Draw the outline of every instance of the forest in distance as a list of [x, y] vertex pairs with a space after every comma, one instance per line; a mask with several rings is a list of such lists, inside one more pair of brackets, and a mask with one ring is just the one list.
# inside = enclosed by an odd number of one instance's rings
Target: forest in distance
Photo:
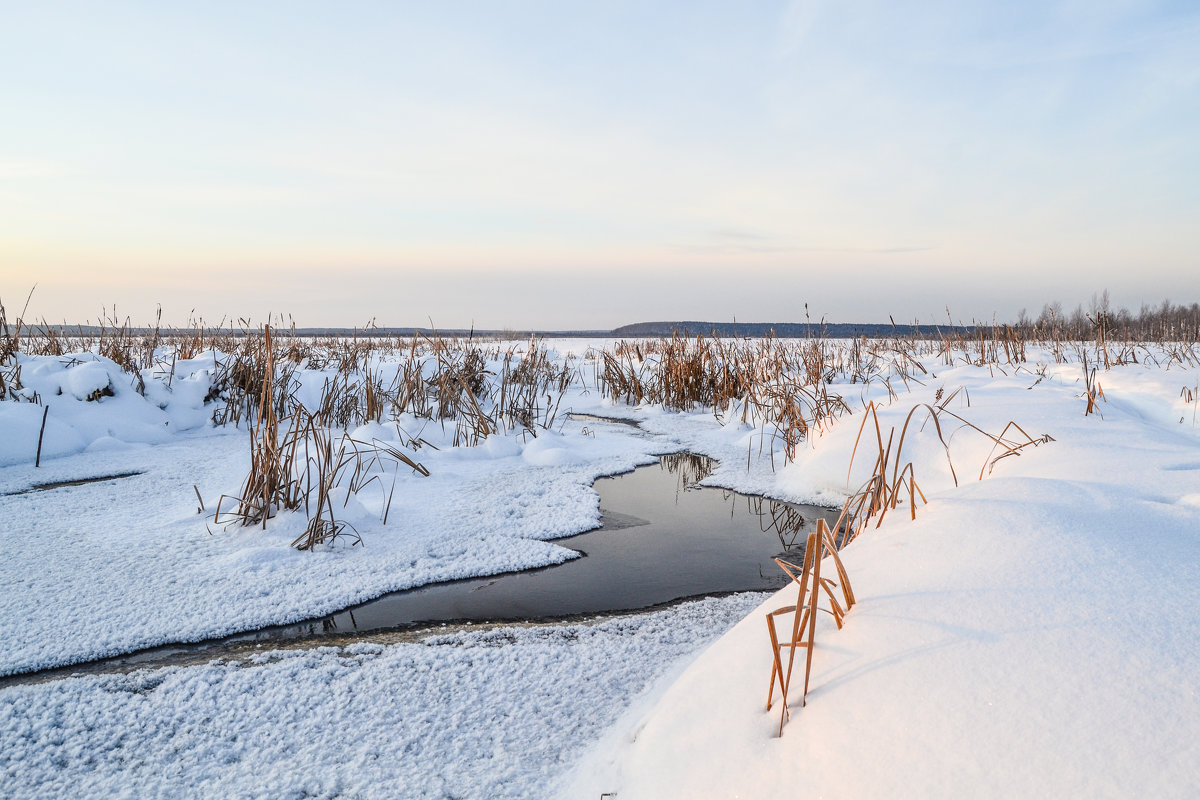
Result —
[[[1157, 304], [1143, 304], [1135, 311], [1112, 304], [1108, 290], [1093, 294], [1086, 306], [1081, 303], [1067, 311], [1058, 299], [1044, 303], [1036, 316], [1022, 307], [1014, 320], [954, 322], [948, 308], [946, 324], [897, 322], [893, 317], [885, 322], [755, 322], [684, 320], [645, 321], [623, 325], [609, 330], [571, 330], [451, 328], [376, 325], [374, 318], [361, 326], [337, 327], [299, 326], [288, 314], [272, 324], [297, 336], [383, 336], [406, 337], [429, 335], [515, 339], [530, 336], [561, 338], [708, 336], [726, 338], [874, 338], [893, 337], [990, 336], [997, 330], [1010, 329], [1025, 339], [1083, 340], [1102, 334], [1107, 338], [1144, 341], [1195, 341], [1200, 338], [1200, 302], [1175, 303], [1166, 298]], [[44, 319], [32, 320], [17, 316], [25, 330], [34, 335], [94, 336], [117, 327], [132, 335], [148, 335], [156, 332], [185, 334], [206, 330], [227, 331], [234, 335], [258, 328], [250, 318], [221, 319], [214, 325], [202, 319], [191, 319], [183, 326], [161, 324], [161, 308], [154, 326], [136, 322], [128, 315], [122, 317], [114, 307], [101, 313], [100, 321], [52, 323]], [[0, 325], [9, 324], [3, 301], [0, 297]]]

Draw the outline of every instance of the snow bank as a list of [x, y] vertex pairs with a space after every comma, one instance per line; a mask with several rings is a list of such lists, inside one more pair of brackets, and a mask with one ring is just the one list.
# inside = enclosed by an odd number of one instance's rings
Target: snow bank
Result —
[[[630, 429], [607, 425], [583, 435], [578, 424], [556, 431], [491, 436], [477, 448], [453, 447], [454, 428], [407, 415], [387, 424], [370, 423], [350, 432], [355, 439], [403, 448], [433, 473], [425, 478], [402, 466], [348, 500], [338, 495], [337, 514], [362, 536], [362, 548], [344, 540], [313, 553], [296, 552], [290, 545], [307, 523], [302, 514], [279, 514], [266, 529], [216, 526], [211, 518], [218, 501], [228, 511], [249, 467], [247, 432], [211, 426], [212, 403], [206, 405], [214, 356], [177, 363], [174, 379], [144, 371], [145, 395], [133, 389], [133, 378], [108, 359], [87, 353], [61, 357], [22, 357], [23, 394], [49, 406], [41, 469], [32, 466], [43, 409], [29, 402], [0, 402], [0, 483], [7, 529], [1, 532], [0, 592], [0, 676], [114, 655], [169, 642], [194, 641], [321, 616], [393, 591], [436, 582], [550, 565], [577, 557], [574, 551], [544, 541], [593, 528], [599, 523], [598, 497], [589, 487], [596, 477], [628, 470], [653, 459], [650, 443]], [[130, 473], [130, 477], [44, 491], [31, 490], [34, 485]], [[302, 371], [302, 386], [321, 386], [322, 370]], [[573, 403], [589, 407], [596, 403], [576, 389]], [[389, 496], [388, 525], [381, 523]], [[206, 505], [198, 514], [197, 490]]]
[[251, 664], [221, 664], [72, 679], [0, 690], [0, 782], [8, 799], [208, 796], [212, 797], [497, 798], [557, 798], [556, 780], [642, 691], [725, 630], [761, 601], [761, 595], [751, 594], [686, 604], [654, 615], [616, 618], [593, 625], [493, 629], [434, 636], [419, 644], [372, 645], [265, 653]]
[[210, 514], [222, 492], [236, 492], [249, 463], [246, 432], [209, 433], [149, 448], [86, 453], [56, 460], [42, 470], [15, 466], [0, 473], [0, 492], [27, 490], [30, 484], [102, 474], [141, 472], [118, 480], [5, 496], [7, 521], [0, 578], [7, 589], [0, 597], [1, 674], [72, 663], [174, 641], [193, 641], [323, 615], [392, 591], [435, 582], [559, 563], [577, 554], [545, 540], [593, 528], [599, 523], [598, 498], [589, 486], [596, 476], [624, 471], [651, 460], [643, 440], [616, 430], [594, 436], [554, 435], [555, 447], [540, 451], [572, 454], [553, 458], [551, 467], [528, 463], [523, 452], [541, 439], [419, 453], [431, 477], [400, 470], [386, 525], [380, 522], [391, 479], [356, 496], [362, 507], [337, 509], [364, 539], [361, 548], [343, 542], [308, 554], [289, 547], [305, 526], [303, 514], [285, 514], [273, 519], [267, 529], [217, 526], [198, 513], [193, 483], [199, 488]]
[[[1077, 367], [1052, 368], [1037, 386], [1027, 373], [992, 377], [986, 368], [933, 369], [939, 382], [968, 387], [972, 404], [959, 413], [993, 433], [1013, 418], [1032, 434], [1050, 433], [1056, 441], [1000, 462], [983, 482], [970, 475], [955, 489], [934, 466], [945, 455], [925, 452], [915, 468], [931, 499], [914, 521], [895, 513], [842, 554], [859, 601], [840, 632], [821, 618], [807, 707], [793, 703], [791, 721], [777, 739], [778, 711], [764, 712], [771, 663], [763, 612], [795, 601], [789, 589], [770, 599], [697, 660], [649, 709], [628, 717], [573, 773], [562, 796], [592, 797], [615, 791], [621, 799], [796, 796], [807, 797], [1191, 797], [1200, 792], [1200, 647], [1200, 511], [1193, 499], [1200, 482], [1200, 435], [1172, 400], [1182, 381], [1197, 378], [1133, 366], [1104, 373], [1103, 417], [1084, 417]], [[846, 484], [846, 465], [859, 420], [845, 419], [774, 480], [781, 492], [827, 494]], [[889, 425], [936, 385], [901, 397], [885, 414]], [[951, 450], [977, 473], [981, 462], [973, 445], [958, 449], [958, 430]]]
[[[116, 443], [141, 444], [166, 442], [174, 433], [194, 430], [211, 424], [211, 409], [204, 409], [204, 399], [211, 384], [212, 357], [176, 363], [176, 377], [168, 387], [165, 375], [146, 369], [140, 377], [146, 394], [142, 395], [134, 387], [135, 378], [111, 360], [89, 352], [58, 357], [18, 355], [22, 388], [17, 394], [27, 402], [0, 402], [0, 466], [34, 463], [41, 433], [43, 461], [82, 452], [99, 441], [101, 449]], [[42, 434], [43, 410], [47, 408], [45, 430]]]

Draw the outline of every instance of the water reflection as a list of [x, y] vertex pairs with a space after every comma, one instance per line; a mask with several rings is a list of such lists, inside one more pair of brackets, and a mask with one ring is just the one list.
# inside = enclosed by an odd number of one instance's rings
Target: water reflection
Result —
[[[758, 519], [761, 531], [775, 534], [784, 551], [795, 549], [808, 521], [798, 506], [759, 496], [745, 495], [721, 488], [723, 499], [730, 504], [730, 519], [736, 518], [740, 512]], [[715, 471], [719, 462], [706, 456], [687, 452], [659, 456], [659, 468], [677, 477], [676, 493], [702, 489], [701, 482]], [[744, 504], [744, 509], [738, 509], [739, 504]]]
[[796, 549], [798, 540], [802, 549], [801, 533], [805, 533], [808, 520], [797, 506], [766, 498], [740, 495], [726, 491], [726, 499], [735, 502], [739, 499], [745, 502], [748, 513], [758, 517], [761, 531], [775, 534], [782, 548], [786, 551]]
[[677, 490], [687, 491], [701, 488], [698, 483], [713, 473], [717, 465], [716, 460], [706, 456], [685, 452], [659, 456], [659, 468], [678, 477]]
[[727, 592], [780, 589], [788, 580], [772, 561], [778, 555], [797, 561], [807, 534], [820, 516], [831, 522], [837, 513], [825, 508], [798, 506], [698, 485], [717, 467], [713, 459], [687, 453], [660, 457], [659, 463], [595, 482], [604, 523], [599, 529], [555, 541], [587, 556], [554, 567], [432, 585], [388, 595], [341, 613], [288, 627], [250, 633], [238, 638], [285, 639], [327, 633], [399, 628], [428, 622], [529, 620], [644, 608], [688, 597]]
[[586, 554], [584, 558], [542, 569], [432, 585], [389, 595], [323, 618], [236, 635], [218, 642], [172, 645], [112, 660], [131, 666], [153, 666], [170, 659], [185, 663], [214, 647], [253, 647], [256, 642], [276, 642], [384, 630], [420, 629], [425, 623], [523, 621], [641, 609], [687, 597], [736, 591], [778, 589], [789, 581], [772, 560], [780, 554], [800, 564], [805, 537], [820, 516], [832, 523], [836, 510], [791, 504], [698, 485], [718, 466], [713, 459], [686, 453], [660, 457], [659, 462], [623, 475], [596, 480], [604, 524], [597, 530], [556, 541]]

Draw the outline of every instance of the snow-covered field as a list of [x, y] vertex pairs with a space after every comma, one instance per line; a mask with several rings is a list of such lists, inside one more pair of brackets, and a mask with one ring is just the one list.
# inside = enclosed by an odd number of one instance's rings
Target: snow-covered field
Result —
[[761, 594], [692, 603], [642, 618], [617, 618], [600, 624], [446, 634], [419, 644], [372, 645], [280, 652], [243, 665], [223, 664], [74, 679], [6, 689], [0, 697], [0, 780], [7, 798], [88, 797], [358, 798], [454, 797], [507, 798], [556, 797], [563, 772], [585, 753], [631, 702], [658, 679], [676, 674], [678, 660], [693, 653], [759, 604]]
[[[963, 479], [957, 489], [947, 480], [936, 452], [925, 453], [915, 472], [931, 501], [913, 520], [894, 514], [847, 548], [842, 556], [859, 600], [839, 632], [822, 614], [813, 663], [813, 687], [803, 708], [797, 702], [781, 738], [775, 738], [778, 713], [764, 711], [771, 664], [763, 613], [795, 600], [786, 590], [749, 616], [696, 660], [650, 708], [629, 714], [581, 764], [565, 797], [589, 797], [615, 790], [620, 798], [747, 797], [1194, 797], [1200, 795], [1200, 430], [1182, 387], [1195, 387], [1196, 371], [1127, 366], [1102, 374], [1101, 416], [1085, 416], [1080, 366], [1050, 367], [1038, 386], [1029, 374], [991, 375], [986, 367], [931, 368], [938, 381], [898, 400], [884, 415], [886, 426], [939, 385], [969, 387], [970, 407], [956, 402], [954, 410], [994, 433], [1011, 418], [1035, 435], [1049, 433], [1055, 441], [1003, 460], [980, 482], [974, 475], [986, 458], [956, 435], [951, 448]], [[782, 494], [842, 487], [857, 425], [845, 419], [764, 489]]]
[[[776, 739], [777, 715], [764, 713], [770, 654], [761, 613], [795, 598], [745, 595], [599, 623], [449, 634], [419, 643], [266, 654], [250, 663], [210, 665], [10, 686], [0, 691], [0, 795], [16, 797], [202, 796], [341, 797], [681, 797], [846, 796], [1193, 796], [1200, 784], [1200, 423], [1196, 417], [1198, 370], [1175, 363], [1102, 370], [1100, 415], [1084, 416], [1082, 368], [1038, 352], [1020, 369], [923, 358], [926, 374], [904, 385], [831, 383], [857, 412], [869, 398], [880, 402], [884, 437], [918, 403], [932, 403], [963, 387], [946, 408], [994, 434], [1009, 421], [1054, 440], [1001, 460], [979, 481], [993, 442], [958, 423], [946, 429], [958, 487], [931, 426], [909, 434], [904, 451], [929, 502], [911, 522], [905, 508], [846, 548], [843, 556], [859, 600], [842, 630], [818, 629], [810, 698]], [[592, 386], [568, 389], [561, 410], [635, 417], [644, 430], [564, 419], [538, 436], [495, 435], [477, 448], [449, 447], [448, 434], [425, 425], [427, 447], [413, 453], [431, 476], [400, 471], [385, 526], [383, 488], [353, 497], [344, 512], [364, 539], [304, 553], [289, 548], [305, 521], [299, 513], [273, 519], [267, 530], [218, 527], [197, 511], [196, 486], [209, 510], [221, 494], [237, 492], [249, 464], [247, 433], [210, 426], [203, 358], [183, 366], [169, 391], [148, 380], [144, 398], [111, 362], [45, 358], [23, 364], [23, 378], [50, 407], [41, 468], [32, 467], [42, 409], [29, 403], [0, 402], [0, 585], [0, 675], [64, 665], [172, 641], [191, 641], [321, 615], [391, 590], [442, 580], [554, 563], [574, 555], [548, 540], [592, 527], [599, 517], [591, 480], [684, 448], [721, 459], [713, 483], [790, 500], [839, 504], [870, 467], [860, 458], [846, 475], [862, 414], [846, 415], [806, 441], [790, 464], [763, 430], [730, 415], [610, 405]], [[36, 484], [131, 472], [130, 478], [29, 492]], [[401, 446], [407, 440], [393, 427], [373, 424], [356, 434]], [[107, 385], [114, 394], [87, 401]]]

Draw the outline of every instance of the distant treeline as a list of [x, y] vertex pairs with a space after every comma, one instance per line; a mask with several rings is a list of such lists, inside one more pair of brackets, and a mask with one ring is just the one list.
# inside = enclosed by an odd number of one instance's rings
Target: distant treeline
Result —
[[1156, 305], [1144, 305], [1135, 313], [1123, 307], [1113, 308], [1106, 290], [1099, 294], [1094, 294], [1086, 309], [1081, 303], [1068, 313], [1057, 300], [1044, 305], [1036, 318], [1030, 316], [1023, 308], [1012, 326], [1026, 339], [1078, 340], [1095, 338], [1099, 333], [1109, 339], [1122, 339], [1130, 341], [1169, 341], [1200, 342], [1200, 303], [1174, 305], [1167, 299]]
[[[969, 325], [926, 325], [883, 323], [727, 323], [696, 321], [662, 321], [630, 324], [610, 330], [548, 330], [436, 329], [403, 327], [338, 328], [334, 327], [272, 328], [278, 332], [303, 337], [348, 337], [371, 338], [392, 337], [407, 338], [424, 336], [450, 338], [502, 339], [507, 340], [526, 338], [532, 335], [549, 338], [667, 338], [677, 335], [690, 337], [757, 338], [772, 336], [779, 338], [879, 338], [893, 336], [935, 337], [948, 334], [973, 335], [989, 327]], [[142, 336], [183, 334], [190, 335], [200, 331], [196, 328], [83, 325], [35, 323], [22, 326], [30, 334], [52, 333], [59, 336], [96, 336], [118, 328], [129, 335]], [[213, 333], [222, 332], [237, 336], [258, 332], [260, 328], [205, 329]]]
[[[612, 336], [610, 330], [546, 331], [532, 331], [477, 329], [438, 329], [411, 327], [286, 327], [272, 325], [272, 332], [308, 338], [329, 337], [388, 338], [439, 337], [443, 338], [526, 339], [533, 335], [550, 338], [599, 338]], [[129, 335], [144, 336], [194, 335], [200, 332], [228, 334], [237, 337], [261, 333], [261, 327], [207, 327], [199, 326], [177, 327], [164, 325], [157, 328], [147, 326], [117, 325], [22, 323], [22, 331], [39, 336], [49, 332], [59, 336], [93, 337], [119, 329]]]
[[[726, 338], [795, 338], [974, 337], [1010, 330], [1026, 340], [1081, 340], [1101, 337], [1134, 341], [1200, 341], [1200, 303], [1175, 305], [1166, 299], [1157, 305], [1143, 305], [1136, 313], [1122, 307], [1113, 307], [1107, 290], [1093, 295], [1087, 307], [1082, 304], [1067, 312], [1059, 301], [1047, 302], [1035, 318], [1022, 308], [1015, 321], [990, 324], [927, 324], [875, 323], [658, 321], [633, 323], [610, 330], [437, 329], [414, 327], [292, 327], [278, 329], [302, 337], [435, 337], [515, 340], [532, 336], [562, 338], [655, 338], [676, 336], [714, 336]], [[137, 326], [122, 324], [93, 325], [49, 324], [43, 322], [21, 326], [31, 334], [51, 332], [60, 336], [95, 336], [118, 328], [129, 335], [196, 334], [202, 327], [206, 332], [240, 335], [259, 331], [258, 326], [248, 328], [188, 326], [184, 328]], [[4, 321], [3, 308], [0, 304], [0, 326], [13, 324]]]
[[[882, 323], [729, 323], [695, 321], [660, 321], [630, 324], [609, 330], [436, 329], [409, 327], [340, 328], [336, 327], [272, 327], [275, 331], [301, 337], [348, 337], [371, 338], [393, 337], [406, 338], [426, 336], [447, 338], [520, 339], [533, 335], [550, 338], [668, 338], [674, 335], [689, 336], [715, 336], [727, 338], [759, 338], [769, 336], [780, 338], [842, 338], [902, 336], [937, 336], [950, 333], [971, 334], [988, 328], [962, 325], [926, 325]], [[195, 334], [202, 330], [239, 336], [260, 332], [258, 328], [214, 328], [162, 326], [158, 328], [132, 325], [50, 324], [44, 323], [22, 324], [26, 333], [38, 335], [50, 333], [60, 336], [96, 336], [116, 330], [136, 336]]]
[[934, 337], [946, 334], [973, 335], [980, 329], [973, 325], [931, 325], [883, 323], [725, 323], [694, 321], [663, 321], [631, 324], [614, 329], [609, 335], [624, 338], [670, 337], [677, 334], [684, 336], [715, 336], [727, 338], [774, 336], [780, 338], [841, 338], [905, 336]]

